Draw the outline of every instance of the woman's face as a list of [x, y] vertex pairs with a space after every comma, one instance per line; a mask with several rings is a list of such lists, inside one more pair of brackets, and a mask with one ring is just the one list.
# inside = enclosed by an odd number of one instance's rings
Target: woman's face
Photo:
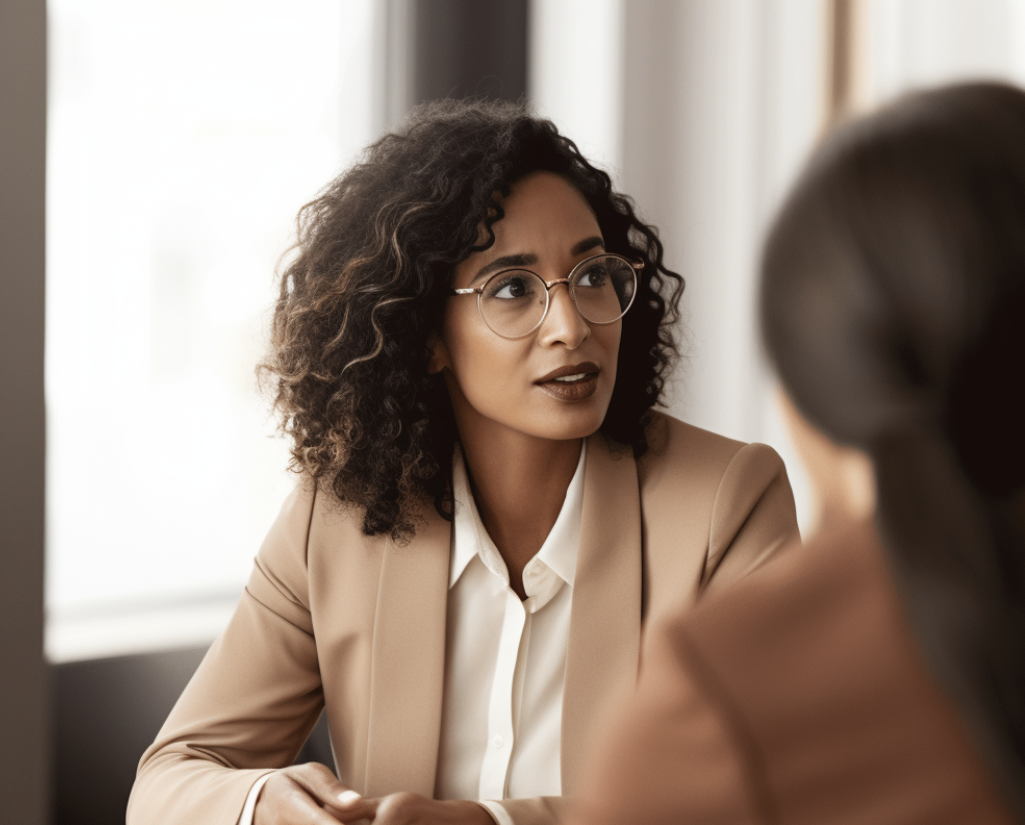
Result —
[[[481, 435], [499, 438], [514, 432], [549, 440], [577, 439], [595, 433], [603, 422], [614, 389], [622, 321], [604, 325], [588, 324], [577, 311], [564, 284], [551, 288], [549, 309], [541, 325], [523, 338], [505, 339], [493, 332], [480, 316], [475, 295], [452, 296], [447, 300], [441, 335], [435, 343], [430, 371], [444, 373], [458, 425], [464, 440], [472, 426]], [[491, 273], [511, 267], [530, 269], [548, 281], [567, 277], [578, 262], [605, 250], [598, 222], [584, 198], [573, 185], [554, 173], [536, 172], [516, 183], [501, 204], [506, 215], [494, 225], [495, 242], [489, 249], [471, 254], [454, 269], [453, 288], [480, 287]]]

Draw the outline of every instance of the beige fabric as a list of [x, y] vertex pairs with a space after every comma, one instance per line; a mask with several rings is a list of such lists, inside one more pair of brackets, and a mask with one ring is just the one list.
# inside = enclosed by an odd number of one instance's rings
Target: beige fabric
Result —
[[[403, 790], [432, 795], [440, 732], [451, 524], [431, 512], [411, 544], [399, 547], [385, 537], [364, 537], [356, 516], [301, 487], [287, 501], [261, 549], [250, 580], [227, 630], [212, 648], [143, 759], [129, 805], [127, 825], [234, 825], [255, 778], [293, 760], [325, 704], [339, 775], [344, 783], [371, 797]], [[564, 793], [572, 793], [597, 724], [613, 696], [632, 686], [638, 670], [644, 613], [654, 616], [680, 611], [706, 589], [721, 589], [784, 548], [799, 544], [792, 497], [781, 460], [770, 448], [732, 441], [659, 415], [651, 429], [652, 449], [638, 461], [621, 445], [612, 450], [600, 434], [589, 438], [579, 556], [574, 589], [563, 713], [562, 776]], [[518, 825], [552, 822], [562, 800], [548, 798], [504, 803]]]
[[740, 583], [723, 598], [711, 598], [665, 622], [649, 634], [646, 662], [638, 689], [607, 731], [588, 771], [570, 825], [607, 825], [626, 822], [642, 825], [754, 825], [910, 825], [1011, 825], [1009, 818], [954, 707], [931, 678], [910, 633], [881, 548], [871, 525], [861, 525], [808, 547]]

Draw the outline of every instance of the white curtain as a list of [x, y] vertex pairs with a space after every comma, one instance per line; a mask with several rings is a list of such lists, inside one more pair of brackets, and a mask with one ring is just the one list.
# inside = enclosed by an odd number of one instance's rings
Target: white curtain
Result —
[[865, 5], [866, 52], [865, 78], [870, 103], [879, 103], [910, 89], [952, 81], [983, 78], [999, 79], [1025, 84], [1025, 0], [861, 0]]

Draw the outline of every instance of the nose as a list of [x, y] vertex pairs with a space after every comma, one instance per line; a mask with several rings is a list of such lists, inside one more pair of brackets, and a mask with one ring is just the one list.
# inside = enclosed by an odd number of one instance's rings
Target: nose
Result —
[[541, 344], [547, 346], [563, 345], [572, 350], [580, 346], [591, 334], [590, 327], [575, 306], [566, 284], [557, 284], [549, 291], [549, 305], [547, 314], [540, 328], [539, 339]]

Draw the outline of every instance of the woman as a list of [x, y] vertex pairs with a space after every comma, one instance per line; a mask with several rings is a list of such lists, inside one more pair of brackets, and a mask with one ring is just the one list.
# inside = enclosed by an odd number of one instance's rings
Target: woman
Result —
[[[797, 538], [792, 498], [781, 462], [769, 448], [729, 441], [654, 412], [675, 349], [672, 332], [683, 280], [665, 268], [656, 233], [551, 124], [509, 104], [444, 102], [419, 109], [401, 132], [384, 137], [301, 213], [297, 253], [284, 274], [268, 363], [301, 483], [268, 535], [235, 616], [206, 658], [141, 764], [128, 815], [132, 823], [320, 822], [550, 822], [573, 783], [601, 707], [636, 676], [643, 618], [663, 614], [734, 581]], [[288, 767], [325, 706], [340, 782], [323, 766]]]
[[1025, 818], [1025, 397], [1021, 389], [1025, 331], [1025, 92], [1000, 84], [954, 86], [911, 96], [831, 136], [816, 154], [771, 229], [763, 257], [761, 306], [765, 340], [789, 398], [796, 439], [825, 504], [822, 528], [806, 550], [733, 588], [730, 602], [708, 600], [655, 634], [636, 703], [619, 721], [589, 779], [579, 822], [685, 822], [1004, 823]]

